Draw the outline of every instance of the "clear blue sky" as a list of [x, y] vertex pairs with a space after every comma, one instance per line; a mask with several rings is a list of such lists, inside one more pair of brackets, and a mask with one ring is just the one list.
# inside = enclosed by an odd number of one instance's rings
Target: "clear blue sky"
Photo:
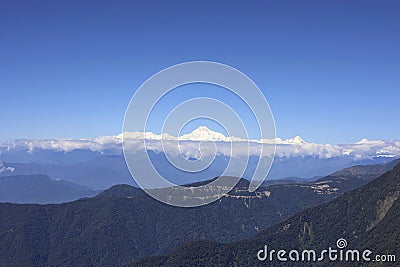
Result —
[[274, 113], [278, 136], [285, 138], [299, 135], [308, 141], [331, 143], [350, 143], [365, 137], [371, 139], [400, 139], [399, 115], [400, 111], [400, 1], [392, 1], [166, 1], [76, 1], [12, 1], [0, 1], [0, 62], [1, 122], [0, 141], [15, 138], [77, 138], [116, 134], [120, 132], [125, 109], [136, 88], [151, 75], [171, 65], [191, 60], [207, 60], [221, 62], [237, 68], [252, 78], [262, 89]]

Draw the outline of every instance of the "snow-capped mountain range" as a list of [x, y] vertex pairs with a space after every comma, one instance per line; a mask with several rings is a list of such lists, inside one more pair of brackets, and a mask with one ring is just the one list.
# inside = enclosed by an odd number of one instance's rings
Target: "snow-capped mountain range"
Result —
[[[127, 132], [113, 136], [105, 136], [88, 139], [47, 139], [35, 140], [21, 139], [9, 141], [0, 146], [0, 176], [41, 174], [45, 174], [54, 179], [63, 179], [98, 190], [102, 190], [116, 184], [134, 184], [122, 153], [124, 140], [124, 148], [132, 152], [135, 167], [140, 176], [146, 177], [149, 171], [139, 157], [134, 153], [146, 150], [154, 166], [166, 177], [177, 184], [183, 184], [205, 180], [222, 175], [230, 160], [240, 160], [237, 162], [248, 162], [246, 170], [242, 177], [251, 179], [254, 171], [258, 165], [261, 148], [266, 152], [262, 156], [269, 156], [269, 152], [276, 146], [275, 156], [271, 170], [268, 176], [271, 179], [281, 179], [287, 177], [310, 177], [327, 175], [339, 169], [359, 164], [372, 164], [388, 162], [394, 158], [400, 157], [400, 141], [372, 141], [364, 139], [354, 144], [331, 145], [308, 142], [298, 136], [284, 140], [279, 138], [259, 140], [248, 140], [236, 137], [229, 137], [202, 126], [190, 133], [176, 137], [166, 133], [160, 134], [137, 132]], [[179, 163], [182, 155], [187, 159], [198, 159], [199, 163], [212, 161], [210, 167], [198, 173], [188, 173], [177, 169], [170, 163], [169, 158]]]
[[207, 155], [207, 151], [214, 151], [214, 143], [217, 147], [218, 154], [227, 156], [231, 155], [230, 146], [231, 142], [243, 143], [243, 154], [240, 152], [231, 156], [240, 156], [246, 154], [247, 144], [250, 149], [250, 155], [258, 155], [261, 145], [276, 145], [276, 157], [282, 157], [311, 156], [323, 158], [330, 158], [344, 156], [349, 156], [358, 160], [376, 157], [396, 157], [400, 156], [400, 141], [373, 141], [365, 139], [353, 144], [342, 144], [338, 145], [324, 144], [319, 144], [305, 141], [299, 136], [284, 140], [277, 138], [273, 140], [269, 139], [255, 140], [248, 140], [237, 137], [228, 137], [221, 133], [213, 131], [204, 126], [201, 126], [192, 132], [178, 137], [171, 136], [167, 133], [159, 134], [148, 132], [127, 132], [112, 136], [104, 136], [96, 138], [84, 139], [45, 139], [37, 140], [19, 139], [10, 141], [3, 144], [0, 148], [0, 154], [24, 150], [33, 153], [38, 150], [49, 150], [66, 152], [70, 152], [76, 150], [86, 150], [108, 154], [120, 154], [122, 150], [122, 143], [123, 139], [131, 148], [142, 148], [145, 140], [147, 149], [157, 152], [163, 152], [162, 139], [164, 146], [169, 146], [168, 152], [175, 151], [170, 147], [176, 147], [176, 153], [181, 152], [187, 156], [195, 157], [199, 155], [198, 143], [201, 142], [201, 149], [203, 154]]

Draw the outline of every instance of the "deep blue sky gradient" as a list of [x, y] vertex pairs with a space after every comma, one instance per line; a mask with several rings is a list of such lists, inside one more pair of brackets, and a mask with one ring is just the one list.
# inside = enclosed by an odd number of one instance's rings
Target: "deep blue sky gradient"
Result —
[[400, 110], [400, 1], [153, 1], [52, 1], [0, 1], [0, 62], [1, 122], [0, 141], [16, 138], [76, 138], [118, 134], [121, 130], [125, 109], [135, 89], [150, 76], [166, 67], [186, 61], [207, 60], [225, 63], [243, 71], [261, 87], [274, 113], [278, 136], [284, 138], [300, 135], [307, 141], [327, 143], [350, 143], [364, 138], [400, 140], [400, 125], [398, 121]]

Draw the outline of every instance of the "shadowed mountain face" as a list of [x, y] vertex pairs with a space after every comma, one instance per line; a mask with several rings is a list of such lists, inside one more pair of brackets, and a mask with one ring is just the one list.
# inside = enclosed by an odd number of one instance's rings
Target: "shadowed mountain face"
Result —
[[[268, 264], [274, 266], [285, 265], [275, 257], [273, 262], [257, 260], [257, 253], [267, 244], [270, 250], [275, 249], [296, 250], [313, 249], [318, 252], [329, 247], [336, 248], [337, 239], [343, 238], [347, 240], [349, 248], [361, 251], [367, 249], [373, 252], [371, 258], [378, 254], [394, 255], [399, 259], [400, 243], [400, 230], [398, 226], [400, 222], [400, 164], [393, 170], [386, 173], [365, 186], [345, 194], [329, 203], [306, 210], [273, 227], [269, 228], [250, 239], [229, 244], [220, 244], [212, 242], [197, 242], [187, 243], [178, 248], [168, 257], [155, 257], [146, 259], [141, 262], [141, 266], [150, 266], [154, 263], [164, 266], [210, 265], [217, 266], [264, 266]], [[355, 262], [331, 262], [325, 261], [322, 265], [347, 266], [354, 266]], [[362, 263], [365, 265], [382, 266], [376, 262]], [[303, 264], [296, 263], [300, 266], [310, 266], [310, 261]], [[382, 264], [385, 266], [395, 266], [391, 263]]]
[[[247, 191], [248, 181], [242, 179], [236, 187], [218, 201], [206, 206], [195, 208], [177, 208], [159, 202], [149, 197], [140, 189], [126, 185], [115, 186], [93, 198], [57, 205], [32, 205], [0, 204], [0, 265], [42, 265], [57, 266], [120, 265], [149, 256], [168, 254], [176, 247], [192, 240], [208, 240], [220, 242], [230, 242], [251, 237], [268, 227], [274, 225], [307, 208], [332, 200], [347, 190], [346, 183], [331, 190], [315, 188], [315, 184], [297, 184], [273, 185], [261, 188], [252, 193]], [[212, 188], [213, 192], [219, 195], [218, 188]]]
[[0, 177], [0, 202], [25, 203], [45, 204], [70, 202], [84, 197], [92, 197], [99, 193], [87, 187], [86, 187], [66, 181], [60, 180], [56, 181], [51, 179], [45, 175], [16, 175], [14, 176]]

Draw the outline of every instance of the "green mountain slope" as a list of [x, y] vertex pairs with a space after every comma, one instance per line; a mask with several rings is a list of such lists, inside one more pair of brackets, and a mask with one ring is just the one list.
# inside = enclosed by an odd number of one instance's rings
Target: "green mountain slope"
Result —
[[[330, 247], [336, 248], [337, 239], [343, 238], [347, 240], [349, 248], [361, 251], [368, 249], [372, 251], [372, 260], [376, 254], [393, 255], [400, 261], [400, 230], [398, 226], [400, 222], [400, 163], [395, 168], [361, 188], [348, 192], [329, 203], [306, 210], [275, 226], [269, 228], [248, 240], [226, 244], [220, 244], [213, 242], [199, 242], [187, 243], [174, 250], [172, 254], [166, 257], [147, 259], [135, 265], [146, 266], [156, 262], [160, 265], [165, 266], [277, 266], [285, 265], [275, 257], [273, 261], [261, 261], [257, 259], [257, 253], [266, 245], [271, 249], [299, 250], [312, 249], [319, 252]], [[375, 266], [396, 266], [393, 262], [386, 263], [370, 262], [330, 262], [325, 260], [317, 265], [324, 266], [330, 265], [341, 266], [370, 265]], [[312, 262], [298, 262], [293, 266], [310, 266], [318, 263]], [[294, 262], [289, 262], [288, 266], [292, 266]]]

